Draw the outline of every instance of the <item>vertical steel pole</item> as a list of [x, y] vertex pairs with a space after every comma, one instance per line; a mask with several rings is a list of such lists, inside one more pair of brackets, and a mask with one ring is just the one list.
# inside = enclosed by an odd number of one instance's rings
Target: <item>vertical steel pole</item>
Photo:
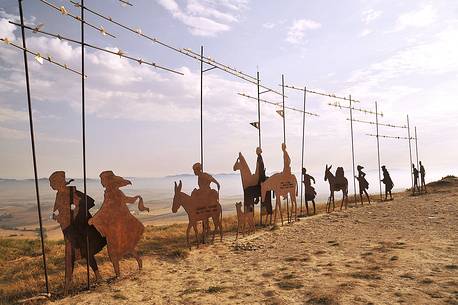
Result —
[[412, 165], [413, 165], [412, 159], [411, 144], [410, 127], [409, 121], [409, 117], [407, 114], [407, 124], [408, 134], [409, 152], [410, 162], [409, 167], [411, 178], [412, 191], [414, 195], [415, 190], [414, 189], [414, 182]]
[[[304, 87], [303, 109], [302, 128], [302, 144], [301, 151], [302, 149], [301, 158], [301, 168], [300, 172], [301, 178], [301, 191], [300, 196], [301, 194], [300, 209], [300, 214], [303, 215], [302, 213], [303, 209], [303, 189], [304, 181], [303, 177], [302, 170], [304, 167], [304, 155], [305, 135], [305, 120], [306, 100], [306, 87]], [[304, 189], [305, 197], [306, 195], [306, 189]]]
[[418, 139], [417, 134], [417, 129], [415, 125], [414, 129], [415, 137], [416, 154], [416, 159], [417, 167], [418, 171], [420, 169], [419, 164], [418, 148], [418, 144], [417, 139]]
[[[282, 105], [283, 117], [282, 115], [283, 123], [283, 142], [286, 146], [286, 139], [285, 122], [285, 115], [286, 117], [285, 108], [285, 104], [284, 83], [284, 76], [282, 73]], [[287, 202], [287, 214], [288, 222], [291, 222], [289, 212], [289, 202], [288, 197], [286, 198]], [[291, 212], [292, 214], [292, 211]]]
[[379, 184], [380, 198], [381, 202], [383, 198], [382, 194], [381, 175], [381, 169], [380, 154], [379, 135], [378, 113], [378, 108], [377, 101], [375, 101], [376, 120], [376, 133], [377, 145], [378, 163]]
[[25, 71], [27, 98], [28, 112], [31, 143], [35, 186], [37, 205], [38, 214], [40, 231], [40, 235], [42, 255], [46, 289], [46, 293], [49, 297], [49, 288], [47, 268], [45, 248], [44, 245], [44, 239], [40, 200], [38, 180], [37, 166], [36, 151], [35, 146], [34, 131], [33, 116], [31, 100], [31, 95], [29, 75], [26, 47], [26, 43], [24, 25], [24, 20], [22, 4], [22, 0], [18, 0], [21, 26], [22, 41]]
[[257, 99], [258, 105], [257, 105], [258, 123], [258, 144], [261, 149], [261, 125], [260, 106], [260, 80], [259, 71], [257, 71]]
[[[80, 10], [81, 18], [80, 22], [81, 24], [81, 67], [82, 71], [81, 82], [81, 89], [82, 111], [82, 150], [83, 172], [83, 182], [85, 209], [85, 215], [86, 219], [88, 218], [87, 199], [87, 183], [86, 160], [86, 133], [85, 110], [85, 48], [84, 17], [84, 0], [81, 0]], [[87, 289], [90, 290], [90, 284], [89, 261], [89, 247], [88, 228], [86, 228], [86, 265], [87, 285]]]
[[[259, 71], [257, 71], [257, 105], [258, 125], [258, 145], [261, 149], [261, 127], [260, 108], [260, 78]], [[262, 202], [260, 205], [260, 225], [262, 225]], [[259, 173], [262, 170], [264, 169], [259, 169]]]
[[352, 166], [354, 190], [354, 194], [355, 206], [357, 202], [356, 198], [356, 186], [355, 167], [355, 162], [354, 145], [353, 126], [352, 107], [352, 102], [351, 95], [349, 95], [349, 102], [350, 118], [351, 136], [351, 140], [352, 160]]
[[200, 83], [200, 158], [201, 162], [202, 170], [204, 169], [204, 164], [203, 143], [203, 55], [204, 49], [202, 45], [201, 47], [201, 63], [200, 68], [201, 72]]

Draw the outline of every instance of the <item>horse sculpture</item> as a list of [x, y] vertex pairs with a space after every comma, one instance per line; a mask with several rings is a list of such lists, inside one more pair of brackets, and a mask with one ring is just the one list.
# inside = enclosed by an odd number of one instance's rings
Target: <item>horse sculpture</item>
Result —
[[[261, 190], [259, 182], [259, 168], [253, 175], [243, 155], [239, 151], [239, 155], [233, 167], [234, 172], [235, 171], [239, 170], [241, 174], [242, 185], [244, 193], [244, 210], [245, 212], [249, 211], [252, 212], [255, 204], [259, 203], [259, 199], [261, 196]], [[266, 217], [265, 224], [270, 215], [270, 224], [272, 221], [272, 214], [273, 214], [271, 198], [272, 196], [270, 190], [265, 198], [261, 200], [261, 204], [266, 210]]]
[[[221, 242], [223, 237], [222, 220], [222, 209], [217, 196], [215, 200], [202, 200], [202, 198], [196, 198], [196, 196], [190, 196], [181, 191], [182, 187], [182, 181], [180, 180], [178, 186], [175, 181], [174, 191], [174, 195], [172, 207], [172, 212], [176, 213], [181, 205], [188, 215], [188, 219], [189, 221], [186, 234], [187, 242], [187, 246], [191, 248], [189, 241], [189, 234], [191, 227], [193, 228], [196, 236], [197, 248], [199, 245], [197, 224], [200, 220], [206, 222], [208, 218], [212, 218], [214, 226], [212, 241], [214, 240], [216, 231], [218, 229], [220, 234]], [[217, 191], [211, 190], [214, 191], [218, 197]], [[207, 196], [210, 198], [213, 196]]]
[[281, 203], [281, 196], [287, 199], [288, 193], [291, 199], [291, 213], [292, 215], [294, 210], [294, 219], [297, 219], [297, 210], [296, 197], [298, 193], [297, 181], [296, 176], [292, 174], [276, 173], [270, 177], [264, 182], [261, 183], [261, 195], [262, 201], [264, 201], [267, 193], [273, 190], [276, 198], [276, 203], [274, 217], [274, 223], [276, 223], [277, 215], [277, 210], [279, 210], [282, 224], [283, 226], [283, 221]]
[[326, 163], [326, 165], [324, 180], [329, 182], [330, 190], [330, 195], [327, 202], [326, 210], [329, 214], [330, 211], [331, 201], [333, 206], [333, 212], [335, 208], [334, 195], [334, 191], [342, 191], [343, 195], [340, 210], [342, 210], [343, 204], [345, 200], [345, 209], [347, 209], [348, 203], [348, 180], [344, 176], [344, 172], [342, 167], [338, 167], [336, 171], [335, 177], [330, 171], [332, 165], [328, 167]]

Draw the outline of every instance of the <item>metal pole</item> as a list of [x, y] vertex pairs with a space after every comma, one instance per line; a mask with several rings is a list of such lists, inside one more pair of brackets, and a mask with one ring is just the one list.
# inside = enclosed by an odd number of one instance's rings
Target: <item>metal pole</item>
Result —
[[21, 25], [22, 41], [24, 61], [26, 83], [27, 97], [28, 109], [29, 123], [31, 143], [35, 186], [37, 205], [39, 222], [41, 246], [46, 289], [46, 293], [49, 297], [49, 287], [47, 269], [46, 257], [44, 243], [43, 225], [42, 223], [41, 208], [39, 191], [38, 180], [37, 165], [35, 145], [34, 132], [33, 117], [31, 99], [31, 95], [29, 75], [28, 66], [25, 35], [24, 24], [23, 10], [22, 5], [22, 0], [18, 0], [19, 6], [20, 17]]
[[202, 170], [204, 169], [204, 165], [203, 146], [203, 55], [204, 49], [202, 45], [201, 47], [201, 63], [200, 67], [201, 71], [200, 86], [200, 158], [201, 162]]
[[[258, 145], [261, 149], [261, 130], [260, 111], [260, 85], [259, 87], [260, 82], [260, 78], [259, 71], [257, 71], [257, 100], [258, 106], [257, 104], [258, 123]], [[262, 202], [260, 205], [260, 225], [262, 225]], [[264, 169], [259, 169], [259, 172], [263, 170]]]
[[352, 107], [352, 102], [351, 95], [349, 95], [349, 102], [350, 108], [349, 106], [350, 114], [350, 119], [351, 135], [351, 139], [352, 159], [352, 166], [354, 190], [354, 194], [355, 206], [356, 204], [356, 185], [355, 168], [355, 164], [354, 145], [353, 126]]
[[411, 178], [412, 191], [414, 195], [415, 190], [414, 189], [413, 171], [412, 166], [413, 164], [412, 159], [411, 144], [410, 127], [409, 121], [409, 117], [407, 114], [407, 124], [408, 134], [409, 152], [410, 162], [409, 167]]
[[261, 125], [260, 106], [260, 88], [259, 84], [260, 82], [259, 71], [257, 71], [257, 98], [258, 106], [257, 104], [258, 124], [258, 144], [261, 149]]
[[[81, 88], [82, 110], [82, 148], [83, 170], [83, 182], [85, 209], [85, 216], [88, 220], [87, 197], [87, 183], [86, 160], [86, 141], [85, 106], [85, 53], [84, 19], [84, 0], [81, 0], [80, 12], [81, 16], [81, 68], [82, 71], [81, 76]], [[87, 285], [87, 289], [90, 290], [90, 284], [89, 261], [89, 246], [88, 229], [86, 226], [86, 265]]]
[[[302, 216], [303, 206], [303, 186], [304, 182], [303, 177], [302, 170], [304, 167], [304, 155], [305, 135], [305, 120], [306, 100], [306, 87], [304, 87], [304, 91], [303, 108], [302, 136], [302, 140], [301, 167], [301, 172], [300, 170], [301, 178], [301, 191], [300, 196], [301, 194], [300, 211], [300, 212]], [[304, 190], [305, 195], [306, 197], [306, 190]]]
[[379, 181], [380, 199], [382, 202], [383, 196], [382, 197], [381, 173], [381, 169], [380, 154], [379, 135], [378, 115], [378, 110], [377, 101], [375, 101], [375, 107], [376, 115], [375, 113], [376, 119], [376, 134], [377, 144], [378, 162], [378, 167]]
[[[284, 85], [284, 76], [282, 73], [282, 105], [283, 117], [282, 115], [283, 123], [283, 142], [286, 146], [286, 139], [285, 122], [285, 115], [286, 115], [285, 111], [285, 107], [284, 100], [285, 102]], [[291, 222], [289, 212], [289, 202], [288, 197], [286, 198], [287, 202], [287, 214], [288, 222]], [[292, 214], [292, 211], [291, 212]]]
[[416, 154], [416, 158], [417, 168], [419, 171], [420, 166], [419, 168], [419, 160], [418, 151], [418, 147], [417, 138], [418, 140], [417, 133], [417, 129], [415, 125], [414, 130], [415, 134], [415, 138]]

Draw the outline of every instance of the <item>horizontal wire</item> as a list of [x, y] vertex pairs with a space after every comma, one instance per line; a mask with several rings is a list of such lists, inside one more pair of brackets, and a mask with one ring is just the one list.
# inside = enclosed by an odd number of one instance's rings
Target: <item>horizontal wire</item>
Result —
[[[383, 113], [377, 113], [367, 109], [351, 107], [352, 110], [365, 113], [366, 114], [375, 114], [378, 116], [383, 116]], [[342, 104], [335, 102], [337, 103], [328, 103], [329, 107], [330, 106], [336, 107], [341, 109], [343, 108], [346, 109], [350, 109], [350, 107], [349, 106], [341, 105]]]
[[107, 35], [113, 38], [117, 38], [114, 35], [108, 32], [101, 26], [99, 28], [84, 20], [81, 20], [81, 17], [72, 14], [63, 6], [59, 7], [45, 0], [37, 0], [56, 10], [60, 12], [61, 12], [61, 14], [69, 16], [76, 20], [85, 24], [100, 32], [104, 35]]
[[[19, 49], [27, 52], [35, 56], [36, 57], [40, 58], [60, 67], [66, 70], [68, 70], [81, 76], [83, 74], [74, 69], [70, 68], [65, 64], [62, 64], [53, 60], [50, 56], [44, 57], [42, 57], [40, 53], [31, 51], [13, 43], [6, 38], [0, 38], [0, 41], [2, 41], [7, 44]], [[85, 74], [84, 77], [88, 77]]]
[[134, 5], [129, 2], [130, 1], [124, 0], [117, 0], [120, 2], [127, 5], [132, 6]]
[[[213, 66], [223, 71], [236, 77], [251, 83], [257, 85], [257, 78], [254, 77], [225, 65], [205, 56], [201, 59], [200, 54], [196, 53], [188, 48], [178, 48], [163, 42], [154, 37], [148, 35], [143, 33], [139, 28], [135, 29], [131, 27], [124, 25], [119, 22], [115, 21], [111, 16], [107, 17], [85, 6], [82, 6], [85, 10], [105, 20], [133, 33], [134, 33], [151, 41], [176, 52], [187, 56], [196, 60], [201, 61], [211, 66]], [[276, 94], [281, 96], [281, 93], [263, 85], [259, 83], [259, 87], [272, 92]], [[69, 1], [77, 7], [81, 7], [81, 4], [72, 0]]]
[[[84, 42], [84, 46], [86, 46], [98, 50], [115, 55], [137, 62], [140, 64], [144, 64], [152, 66], [156, 68], [164, 70], [181, 75], [185, 75], [183, 73], [157, 64], [153, 62], [144, 61], [144, 60], [140, 58], [136, 58], [126, 55], [120, 50], [117, 52], [112, 51], [93, 45]], [[80, 41], [65, 37], [59, 34], [55, 34], [51, 33], [35, 28], [10, 21], [8, 22], [16, 26], [23, 27], [35, 33], [40, 33], [57, 38], [61, 40], [65, 40], [76, 44], [83, 45]]]
[[[404, 139], [408, 140], [410, 138], [408, 137], [404, 137], [394, 136], [382, 135], [366, 134], [367, 136], [378, 137], [394, 139]], [[415, 140], [415, 138], [414, 137], [410, 137], [411, 140]]]
[[[389, 124], [383, 123], [379, 123], [371, 121], [367, 121], [355, 119], [351, 120], [355, 122], [365, 123], [368, 124], [377, 125], [395, 128], [406, 128], [408, 127], [404, 125], [404, 126]], [[346, 120], [350, 120], [348, 117]]]
[[[306, 89], [298, 87], [291, 85], [284, 85], [285, 89], [286, 88], [292, 89], [304, 92], [305, 91], [309, 93], [319, 95], [333, 98], [338, 99], [349, 101], [350, 100], [349, 97], [344, 97], [336, 96], [335, 94], [331, 94], [317, 91], [313, 90]], [[352, 99], [352, 102], [360, 103], [360, 101], [355, 99]], [[278, 85], [281, 86], [283, 85]]]
[[[320, 116], [317, 114], [301, 110], [293, 107], [286, 106], [283, 108], [288, 109], [302, 113], [304, 113], [311, 116]], [[281, 106], [277, 103], [273, 102], [263, 99], [259, 99], [261, 102], [276, 106]], [[248, 95], [244, 93], [238, 93], [238, 95], [251, 99], [256, 100], [257, 102], [258, 98]]]

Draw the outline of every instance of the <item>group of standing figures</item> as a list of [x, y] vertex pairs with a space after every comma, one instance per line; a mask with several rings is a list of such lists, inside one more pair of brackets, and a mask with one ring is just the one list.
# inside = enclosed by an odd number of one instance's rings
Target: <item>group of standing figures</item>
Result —
[[[421, 161], [419, 163], [419, 171], [417, 168], [416, 169], [414, 164], [412, 164], [413, 185], [413, 187], [412, 191], [414, 195], [416, 194], [418, 195], [423, 193], [427, 193], [425, 180], [425, 176], [426, 174], [425, 169]], [[420, 187], [418, 184], [419, 176], [420, 174]]]
[[[65, 244], [65, 294], [67, 293], [72, 278], [74, 263], [77, 259], [86, 258], [98, 281], [100, 275], [94, 255], [102, 250], [106, 245], [116, 276], [120, 275], [119, 261], [126, 255], [131, 255], [137, 260], [138, 268], [142, 269], [142, 261], [136, 249], [144, 231], [144, 226], [130, 211], [126, 204], [132, 204], [138, 201], [138, 211], [150, 211], [144, 206], [142, 196], [127, 196], [119, 189], [131, 184], [130, 181], [116, 175], [111, 171], [103, 171], [100, 175], [101, 184], [105, 188], [103, 204], [93, 217], [88, 211], [95, 205], [93, 199], [69, 185], [73, 180], [67, 182], [64, 171], [56, 171], [49, 178], [51, 188], [57, 192], [52, 217], [59, 222], [64, 236]], [[239, 222], [243, 220], [243, 229], [246, 221], [254, 232], [254, 205], [261, 202], [261, 223], [264, 213], [266, 217], [264, 223], [272, 224], [272, 215], [274, 215], [273, 223], [276, 223], [278, 212], [283, 225], [282, 198], [291, 200], [291, 206], [287, 200], [286, 210], [289, 222], [298, 218], [296, 198], [298, 194], [297, 179], [291, 171], [291, 160], [283, 142], [281, 146], [283, 157], [283, 170], [268, 177], [262, 156], [262, 150], [259, 146], [256, 150], [257, 157], [255, 173], [252, 173], [243, 155], [240, 152], [233, 167], [233, 171], [240, 171], [243, 190], [243, 212], [241, 208], [241, 203], [237, 203], [237, 215]], [[182, 192], [182, 182], [175, 182], [172, 212], [176, 214], [181, 206], [186, 211], [189, 221], [186, 234], [188, 248], [190, 247], [189, 238], [190, 230], [194, 230], [197, 245], [199, 245], [198, 232], [198, 223], [202, 222], [203, 232], [203, 242], [210, 229], [210, 220], [213, 220], [213, 241], [218, 230], [221, 241], [223, 237], [222, 209], [219, 199], [220, 183], [209, 174], [203, 171], [201, 163], [194, 163], [193, 169], [198, 185], [189, 195]], [[348, 181], [344, 174], [344, 167], [337, 167], [335, 175], [330, 171], [333, 165], [326, 165], [324, 179], [329, 182], [330, 193], [326, 208], [327, 213], [335, 209], [334, 193], [341, 191], [343, 195], [340, 209], [348, 207]], [[309, 214], [308, 201], [313, 202], [313, 213], [316, 214], [315, 199], [317, 194], [312, 184], [315, 184], [315, 178], [307, 174], [306, 168], [302, 168], [302, 181], [304, 185], [304, 196], [307, 215]], [[369, 185], [362, 165], [357, 166], [360, 199], [362, 205], [364, 195], [370, 204], [368, 191]], [[421, 162], [419, 172], [412, 163], [413, 174], [415, 179], [413, 191], [426, 192], [425, 177], [425, 170]], [[392, 191], [394, 184], [386, 167], [382, 165], [383, 177], [382, 181], [385, 185], [385, 200], [393, 200]], [[421, 186], [418, 186], [419, 173], [421, 177]], [[272, 198], [275, 198], [275, 210], [272, 205]], [[217, 186], [216, 190], [211, 188], [212, 182]]]
[[138, 268], [142, 269], [142, 261], [136, 249], [137, 244], [144, 231], [144, 225], [135, 217], [131, 213], [126, 204], [134, 204], [138, 199], [138, 210], [143, 211], [150, 211], [144, 206], [142, 197], [138, 196], [130, 197], [125, 195], [119, 188], [129, 185], [130, 181], [116, 175], [111, 171], [105, 171], [100, 174], [101, 183], [104, 188], [104, 200], [100, 208], [93, 217], [88, 211], [94, 206], [94, 199], [88, 196], [84, 199], [84, 194], [74, 187], [69, 185], [73, 180], [66, 182], [65, 171], [56, 171], [49, 178], [51, 188], [57, 192], [52, 216], [60, 225], [64, 236], [65, 246], [65, 278], [64, 293], [67, 294], [72, 277], [75, 261], [81, 258], [87, 259], [98, 281], [101, 278], [94, 255], [101, 251], [106, 245], [109, 257], [115, 270], [116, 276], [120, 276], [119, 262], [125, 255], [130, 254], [137, 260]]

